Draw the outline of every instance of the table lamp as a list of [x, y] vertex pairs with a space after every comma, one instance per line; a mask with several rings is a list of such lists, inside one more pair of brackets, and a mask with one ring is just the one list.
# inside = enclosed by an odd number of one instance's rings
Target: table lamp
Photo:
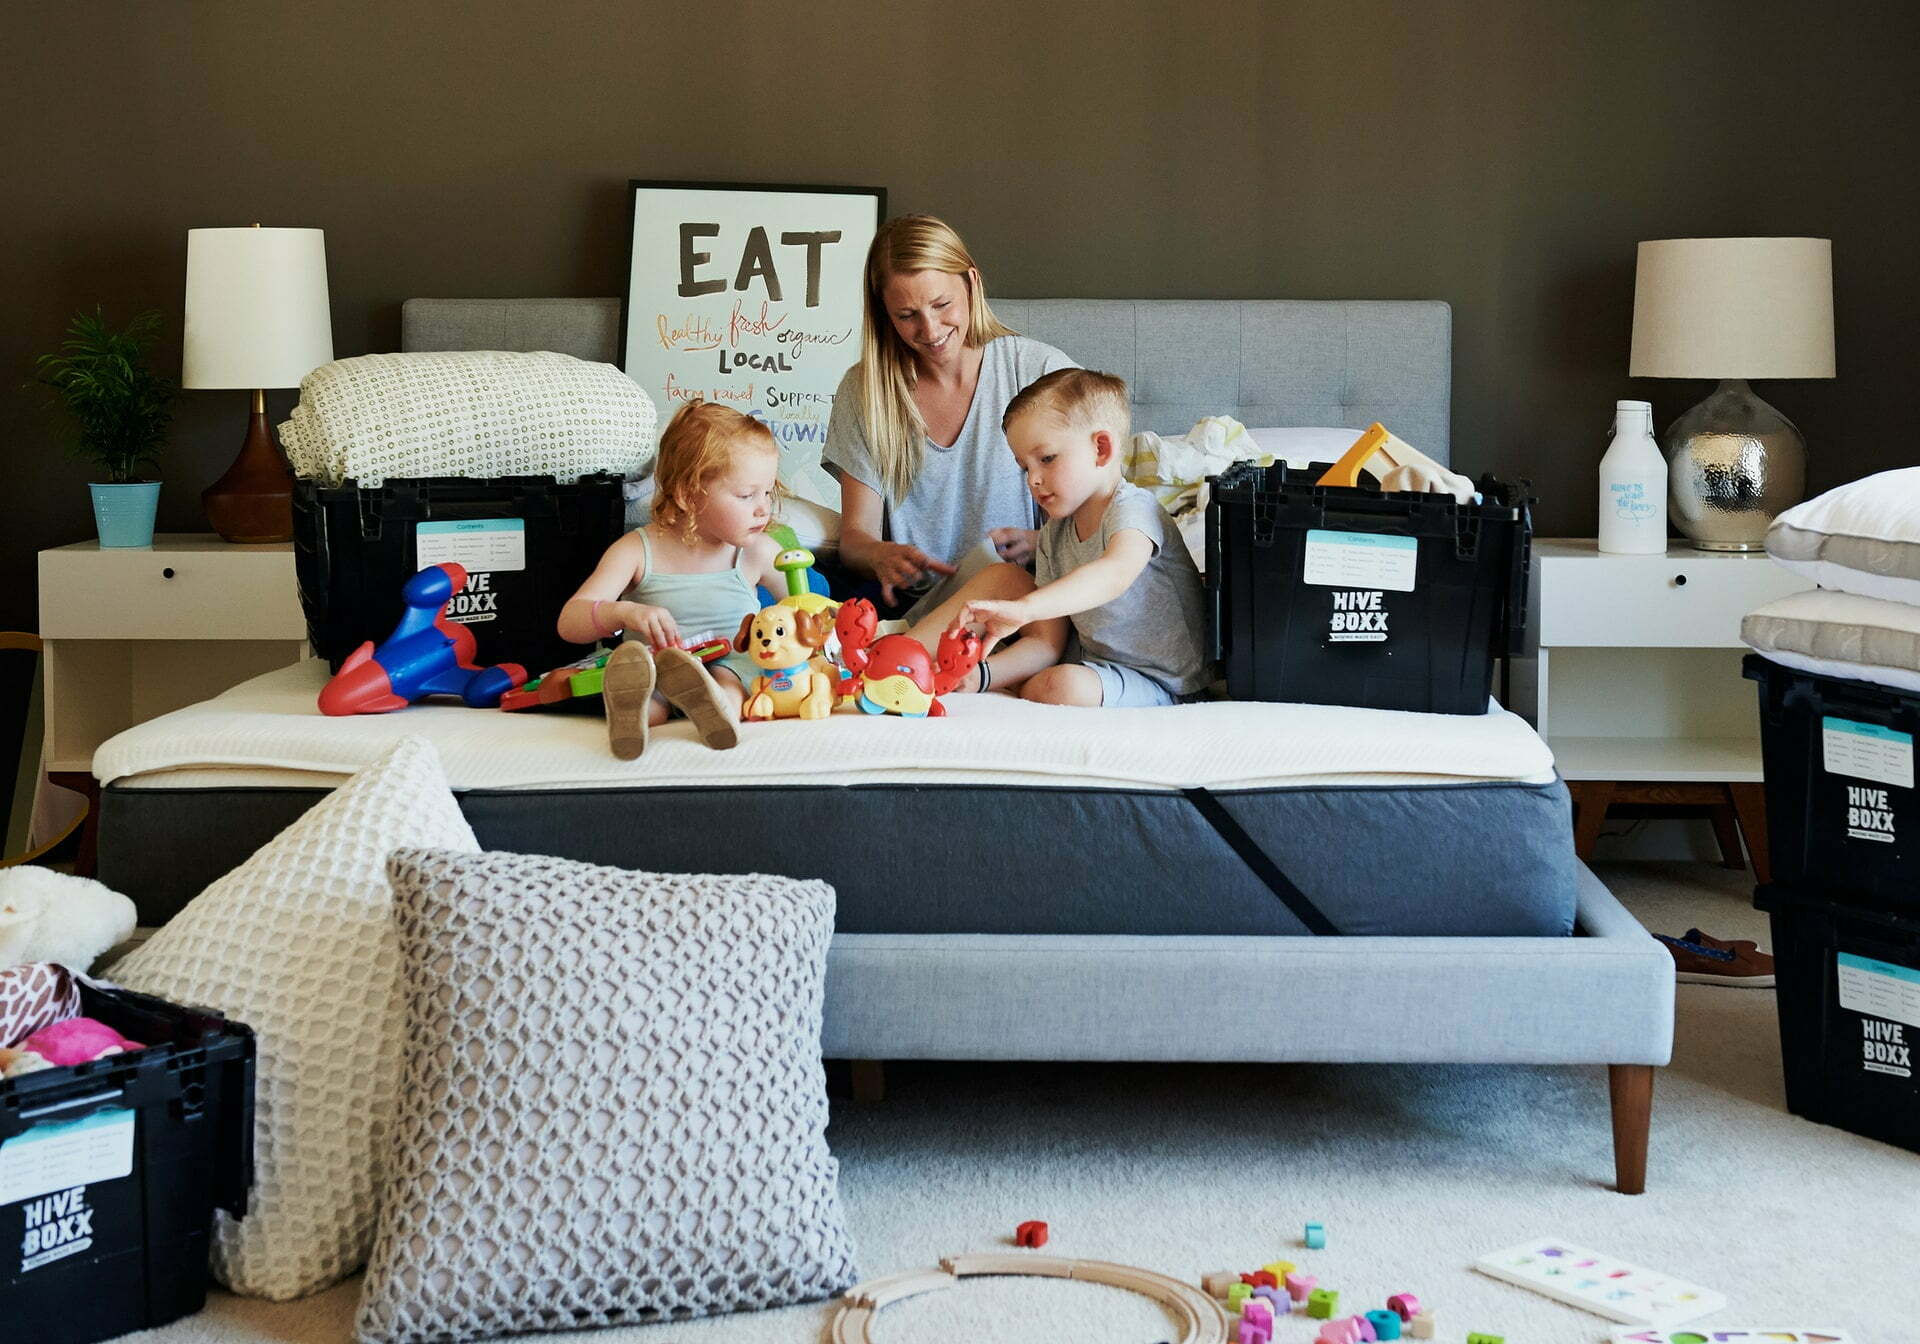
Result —
[[228, 542], [254, 543], [290, 540], [292, 477], [267, 425], [263, 389], [297, 386], [310, 370], [333, 359], [323, 230], [303, 228], [262, 228], [257, 224], [249, 228], [201, 228], [188, 231], [182, 388], [252, 390], [251, 413], [244, 441], [233, 464], [201, 497], [213, 529]]
[[1809, 238], [1703, 238], [1647, 241], [1638, 244], [1630, 377], [1716, 378], [1716, 390], [1673, 423], [1665, 434], [1672, 522], [1701, 550], [1759, 550], [1773, 518], [1804, 496], [1805, 442], [1793, 423], [1753, 393], [1746, 380], [1756, 378], [1830, 378], [1835, 376], [1831, 240]]

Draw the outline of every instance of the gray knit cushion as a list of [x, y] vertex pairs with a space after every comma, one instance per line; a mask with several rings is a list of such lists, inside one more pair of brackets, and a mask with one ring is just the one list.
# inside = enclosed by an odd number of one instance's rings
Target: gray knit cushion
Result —
[[825, 959], [834, 917], [834, 891], [824, 883], [771, 876], [662, 876], [535, 856], [400, 849], [390, 859], [406, 1006], [406, 1056], [395, 1146], [356, 1328], [362, 1342], [436, 1341], [679, 1318], [824, 1298], [852, 1283], [855, 1265], [824, 1133], [828, 1116], [819, 1046]]

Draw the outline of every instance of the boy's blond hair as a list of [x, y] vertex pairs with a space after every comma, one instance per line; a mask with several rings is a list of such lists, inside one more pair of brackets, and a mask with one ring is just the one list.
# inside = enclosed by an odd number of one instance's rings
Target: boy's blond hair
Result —
[[1123, 454], [1130, 437], [1130, 401], [1126, 382], [1113, 374], [1081, 368], [1063, 368], [1044, 375], [1022, 390], [1009, 402], [1002, 421], [1003, 430], [1021, 415], [1041, 411], [1053, 414], [1071, 426], [1109, 430]]
[[[651, 517], [691, 542], [695, 529], [695, 515], [711, 482], [730, 467], [735, 453], [743, 449], [757, 449], [777, 455], [779, 450], [773, 434], [765, 424], [732, 408], [696, 399], [680, 406], [662, 432], [653, 474], [656, 485]], [[775, 497], [781, 493], [776, 483]]]
[[880, 482], [892, 503], [903, 501], [923, 465], [926, 427], [911, 393], [919, 371], [911, 351], [900, 338], [885, 307], [883, 291], [892, 276], [933, 270], [960, 277], [968, 292], [970, 320], [964, 344], [977, 348], [1012, 332], [992, 314], [976, 262], [955, 229], [931, 215], [904, 215], [888, 220], [873, 237], [865, 264], [862, 350], [858, 383], [860, 416]]

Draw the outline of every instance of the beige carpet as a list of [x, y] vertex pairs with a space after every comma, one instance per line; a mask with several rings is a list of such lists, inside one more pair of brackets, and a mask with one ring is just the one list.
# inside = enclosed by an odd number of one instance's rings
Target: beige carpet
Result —
[[[1518, 1344], [1604, 1341], [1614, 1327], [1601, 1319], [1468, 1272], [1473, 1256], [1547, 1232], [1721, 1289], [1733, 1304], [1707, 1325], [1840, 1325], [1862, 1344], [1920, 1341], [1912, 1294], [1920, 1257], [1920, 1156], [1801, 1121], [1785, 1113], [1771, 992], [1681, 986], [1675, 1063], [1658, 1077], [1648, 1194], [1634, 1199], [1613, 1194], [1604, 1070], [1594, 1068], [1211, 1066], [893, 1065], [888, 1101], [876, 1109], [837, 1104], [831, 1137], [865, 1274], [932, 1264], [941, 1254], [998, 1247], [1022, 1219], [1048, 1219], [1055, 1252], [1145, 1265], [1183, 1277], [1282, 1258], [1307, 1261], [1351, 1312], [1379, 1305], [1390, 1291], [1413, 1290], [1438, 1309], [1443, 1342], [1482, 1329]], [[1174, 1337], [1170, 1319], [1146, 1301], [1090, 1285], [997, 1279], [910, 1301], [886, 1313], [879, 1334], [904, 1344], [1056, 1343], [1151, 1344]], [[1652, 929], [1677, 932], [1694, 923], [1726, 936], [1764, 936], [1766, 920], [1745, 904], [1747, 877], [1700, 865], [1606, 865], [1601, 876]], [[339, 1344], [351, 1335], [357, 1280], [302, 1303], [275, 1306], [216, 1295], [202, 1315], [131, 1339], [179, 1344]], [[816, 1344], [827, 1312], [817, 1305], [755, 1315], [555, 1337], [611, 1344]], [[1275, 1344], [1306, 1344], [1316, 1332], [1301, 1319], [1282, 1320]], [[1306, 1219], [1327, 1224], [1325, 1251], [1297, 1249]]]

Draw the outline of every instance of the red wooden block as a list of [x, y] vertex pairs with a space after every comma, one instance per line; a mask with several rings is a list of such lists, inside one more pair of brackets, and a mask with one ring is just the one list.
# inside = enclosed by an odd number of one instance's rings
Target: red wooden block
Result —
[[1037, 1248], [1044, 1247], [1048, 1240], [1049, 1230], [1046, 1222], [1035, 1220], [1030, 1220], [1017, 1225], [1015, 1236], [1016, 1245], [1027, 1248]]

